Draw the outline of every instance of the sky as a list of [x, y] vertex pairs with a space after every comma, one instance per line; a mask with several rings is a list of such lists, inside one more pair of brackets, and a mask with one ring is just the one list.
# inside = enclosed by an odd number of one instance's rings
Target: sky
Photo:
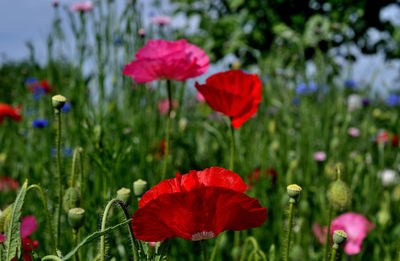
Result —
[[[0, 63], [5, 60], [19, 60], [27, 57], [29, 53], [25, 43], [30, 40], [34, 45], [36, 49], [36, 57], [40, 60], [45, 61], [46, 48], [45, 46], [47, 33], [49, 32], [54, 14], [52, 4], [53, 0], [0, 0]], [[383, 54], [370, 55], [366, 56], [358, 53], [358, 61], [353, 65], [354, 80], [361, 82], [365, 82], [374, 80], [374, 88], [381, 91], [388, 89], [400, 89], [400, 85], [396, 83], [400, 70], [400, 61], [396, 61], [389, 63], [385, 63]], [[400, 8], [391, 6], [381, 12], [381, 19], [388, 20], [397, 25], [400, 25]], [[145, 15], [150, 16], [150, 14], [163, 14], [158, 10], [151, 10], [148, 4], [150, 0], [140, 0], [145, 3]], [[60, 4], [68, 5], [78, 0], [59, 0]], [[122, 3], [126, 0], [116, 0]], [[375, 32], [375, 37], [380, 37]], [[226, 59], [231, 61], [231, 57]]]

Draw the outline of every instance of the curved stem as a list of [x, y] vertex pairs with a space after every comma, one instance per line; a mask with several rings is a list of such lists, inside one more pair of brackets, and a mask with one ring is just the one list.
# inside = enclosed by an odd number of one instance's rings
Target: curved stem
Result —
[[253, 251], [258, 251], [259, 249], [258, 243], [257, 242], [255, 238], [251, 236], [249, 237], [245, 240], [245, 242], [243, 246], [243, 251], [241, 256], [240, 261], [245, 261], [247, 249], [248, 244], [250, 241], [253, 245]]
[[329, 247], [330, 231], [331, 222], [332, 218], [332, 214], [333, 210], [331, 205], [329, 203], [328, 216], [328, 222], [326, 238], [325, 237], [324, 253], [323, 260], [326, 261], [328, 260]]
[[51, 239], [52, 249], [53, 247], [53, 252], [56, 253], [55, 236], [53, 229], [53, 227], [50, 215], [48, 208], [47, 201], [45, 197], [44, 193], [42, 189], [39, 185], [35, 184], [32, 185], [31, 185], [27, 188], [27, 192], [31, 189], [37, 189], [39, 192], [42, 203], [44, 208], [49, 231]]
[[167, 84], [168, 102], [169, 102], [168, 107], [167, 121], [166, 132], [165, 146], [164, 157], [164, 162], [161, 175], [161, 180], [164, 180], [166, 175], [167, 168], [169, 155], [169, 146], [171, 122], [172, 102], [172, 92], [171, 81], [169, 80], [167, 80]]
[[294, 214], [293, 216], [294, 203], [295, 203], [294, 199], [290, 198], [289, 203], [289, 214], [288, 227], [286, 237], [286, 246], [284, 256], [284, 260], [287, 261], [289, 260], [289, 256], [290, 246], [291, 237], [293, 218]]
[[60, 154], [61, 146], [61, 129], [62, 125], [61, 120], [61, 114], [60, 110], [55, 110], [55, 112], [57, 120], [57, 125], [56, 144], [57, 162], [58, 184], [58, 207], [57, 211], [56, 230], [56, 248], [58, 248], [59, 247], [60, 229], [61, 211], [62, 205], [62, 183], [61, 162], [61, 152]]
[[[100, 232], [104, 231], [105, 229], [108, 214], [111, 208], [115, 203], [119, 205], [123, 211], [127, 220], [130, 218], [128, 211], [125, 205], [122, 201], [117, 199], [113, 199], [107, 204], [104, 212], [101, 224], [101, 228]], [[139, 261], [138, 252], [143, 253], [140, 243], [136, 241], [135, 237], [134, 239], [133, 231], [130, 225], [128, 224], [130, 239], [132, 246], [132, 253], [135, 261]], [[100, 260], [103, 261], [105, 260], [105, 238], [103, 234], [100, 239]]]
[[44, 257], [40, 260], [44, 260], [42, 261], [47, 260], [51, 260], [62, 261], [62, 259], [57, 256], [53, 255], [49, 255]]

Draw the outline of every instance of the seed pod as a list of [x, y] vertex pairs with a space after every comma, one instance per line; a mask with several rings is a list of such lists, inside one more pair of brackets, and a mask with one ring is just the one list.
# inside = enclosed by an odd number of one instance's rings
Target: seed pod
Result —
[[119, 189], [117, 192], [117, 199], [118, 199], [122, 201], [126, 204], [127, 204], [127, 201], [128, 203], [130, 197], [131, 191], [130, 189], [126, 188], [122, 187], [124, 188]]
[[338, 245], [339, 245], [343, 244], [346, 240], [348, 236], [346, 232], [342, 230], [335, 230], [333, 234], [333, 242]]
[[292, 184], [292, 185], [287, 186], [287, 192], [290, 198], [294, 200], [298, 200], [296, 199], [300, 196], [302, 189], [300, 186], [296, 184]]
[[141, 179], [137, 179], [133, 184], [133, 188], [134, 194], [136, 197], [140, 197], [146, 192], [147, 188], [147, 182]]
[[69, 210], [68, 215], [68, 221], [72, 228], [76, 230], [77, 230], [84, 224], [85, 218], [85, 210], [81, 208], [73, 208]]
[[64, 96], [60, 95], [56, 95], [52, 97], [52, 105], [55, 110], [58, 111], [63, 107], [66, 102], [67, 99]]

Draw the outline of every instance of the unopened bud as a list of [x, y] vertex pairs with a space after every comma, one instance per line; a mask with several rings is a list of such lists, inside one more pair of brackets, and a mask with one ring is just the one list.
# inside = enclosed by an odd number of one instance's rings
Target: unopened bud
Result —
[[71, 187], [66, 190], [66, 191], [63, 198], [63, 207], [66, 212], [68, 212], [70, 209], [78, 207], [80, 202], [80, 197], [79, 193], [76, 188], [72, 187]]
[[133, 184], [133, 188], [134, 194], [136, 197], [140, 197], [146, 192], [147, 188], [147, 182], [141, 179], [137, 179]]
[[68, 221], [72, 228], [76, 230], [77, 230], [84, 224], [85, 218], [85, 210], [81, 208], [73, 208], [68, 211]]
[[117, 192], [117, 199], [118, 199], [122, 201], [126, 204], [127, 204], [127, 201], [128, 203], [130, 197], [131, 191], [130, 189], [126, 188], [122, 187], [124, 188], [119, 189]]

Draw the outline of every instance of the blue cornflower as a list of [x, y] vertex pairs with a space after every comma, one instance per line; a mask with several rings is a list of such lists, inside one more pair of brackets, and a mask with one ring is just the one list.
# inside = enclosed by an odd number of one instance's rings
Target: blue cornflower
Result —
[[345, 82], [345, 87], [352, 88], [350, 89], [355, 89], [357, 85], [357, 82], [355, 80], [351, 79], [346, 79]]
[[294, 97], [292, 100], [292, 104], [294, 105], [298, 105], [300, 102], [300, 98], [298, 97]]
[[65, 113], [70, 111], [71, 109], [71, 104], [68, 102], [67, 101], [61, 109], [62, 112], [66, 112]]
[[307, 92], [309, 93], [313, 93], [317, 91], [318, 90], [318, 86], [315, 82], [311, 81], [308, 83], [308, 88]]
[[33, 77], [29, 77], [25, 79], [24, 82], [25, 84], [29, 84], [28, 85], [37, 83], [37, 79]]
[[32, 121], [32, 127], [37, 128], [43, 128], [49, 125], [49, 124], [48, 120], [41, 118], [39, 118]]
[[396, 94], [390, 94], [388, 98], [386, 100], [386, 104], [389, 106], [394, 106], [398, 105], [400, 101], [400, 97]]
[[241, 71], [247, 74], [249, 74], [249, 71], [245, 69], [241, 69]]
[[120, 36], [116, 36], [118, 37], [115, 37], [114, 42], [115, 45], [120, 46], [122, 45], [122, 38]]
[[45, 90], [42, 88], [35, 87], [33, 91], [33, 97], [35, 101], [38, 101], [44, 94], [45, 96]]
[[307, 92], [307, 87], [306, 83], [302, 82], [298, 84], [295, 90], [296, 92], [296, 94], [300, 95], [308, 93]]
[[[61, 154], [62, 152], [65, 157], [67, 157], [72, 156], [73, 152], [73, 149], [69, 147], [65, 147], [61, 149]], [[52, 157], [56, 157], [56, 152], [57, 154], [56, 148], [52, 148], [50, 152]]]

